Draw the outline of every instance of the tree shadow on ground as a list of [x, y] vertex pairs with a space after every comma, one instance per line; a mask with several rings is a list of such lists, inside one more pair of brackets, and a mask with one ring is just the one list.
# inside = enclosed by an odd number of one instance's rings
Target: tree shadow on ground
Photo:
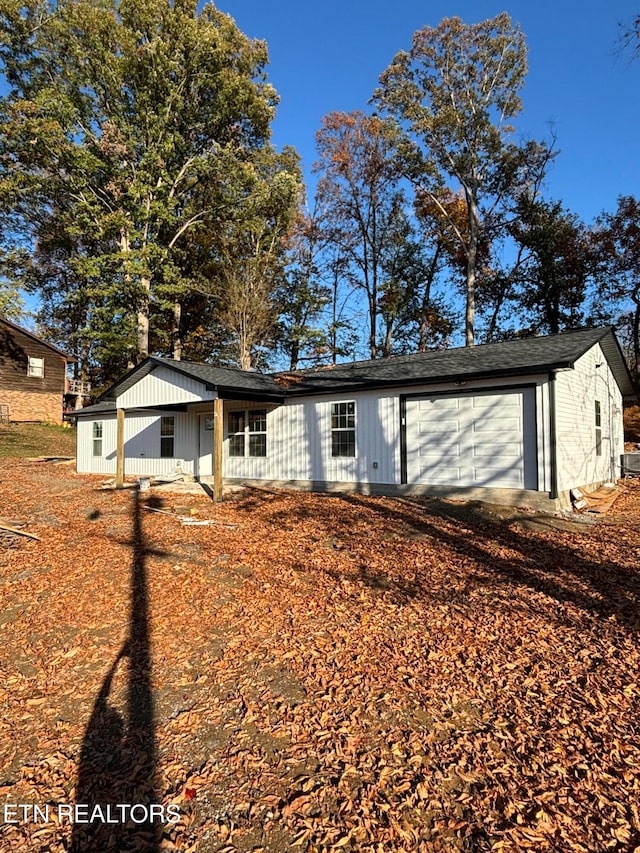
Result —
[[[339, 537], [344, 548], [351, 550], [357, 562], [361, 548], [371, 548], [371, 541], [363, 542], [354, 522], [364, 519], [378, 531], [382, 551], [400, 549], [403, 542], [422, 539], [447, 561], [447, 585], [429, 583], [428, 572], [416, 572], [400, 564], [395, 556], [385, 568], [371, 567], [361, 558], [357, 577], [369, 587], [401, 602], [416, 598], [438, 603], [455, 603], [464, 605], [473, 589], [490, 588], [496, 596], [517, 606], [521, 586], [554, 599], [561, 605], [569, 604], [602, 620], [614, 620], [627, 630], [636, 631], [640, 628], [640, 574], [619, 550], [611, 557], [597, 558], [598, 537], [552, 531], [533, 532], [519, 527], [519, 519], [532, 517], [516, 513], [508, 521], [497, 517], [481, 502], [455, 503], [435, 498], [397, 499], [379, 499], [357, 494], [342, 494], [316, 498], [311, 515], [315, 524], [320, 523], [328, 536]], [[296, 520], [302, 526], [310, 516], [308, 502], [291, 500], [290, 492], [285, 506], [280, 500], [273, 503], [272, 522], [290, 527]], [[344, 507], [341, 513], [336, 508], [337, 499]]]
[[[127, 639], [107, 672], [95, 702], [82, 744], [76, 793], [76, 808], [80, 808], [83, 821], [74, 823], [70, 848], [72, 853], [119, 853], [130, 850], [152, 853], [158, 852], [161, 829], [157, 813], [155, 821], [150, 806], [158, 803], [156, 779], [156, 750], [153, 696], [151, 686], [151, 663], [146, 563], [149, 552], [143, 532], [140, 494], [136, 489], [132, 493], [132, 553], [129, 631]], [[115, 683], [120, 676], [126, 678], [124, 697], [120, 702]], [[126, 661], [126, 673], [119, 672]]]

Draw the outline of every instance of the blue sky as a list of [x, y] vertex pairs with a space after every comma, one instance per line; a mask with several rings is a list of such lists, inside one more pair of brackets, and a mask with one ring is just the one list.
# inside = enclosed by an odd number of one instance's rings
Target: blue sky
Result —
[[529, 72], [523, 94], [524, 108], [515, 125], [518, 136], [548, 139], [550, 122], [554, 126], [560, 151], [547, 182], [546, 196], [561, 200], [588, 223], [603, 210], [614, 210], [619, 194], [640, 195], [640, 96], [640, 60], [620, 51], [620, 24], [631, 22], [638, 11], [637, 2], [616, 0], [598, 4], [592, 0], [527, 0], [509, 3], [479, 2], [419, 2], [415, 0], [350, 0], [318, 2], [294, 0], [219, 0], [217, 7], [231, 15], [246, 35], [267, 40], [270, 54], [269, 78], [281, 97], [273, 138], [278, 148], [290, 143], [301, 154], [308, 181], [315, 156], [314, 135], [323, 116], [332, 110], [364, 110], [381, 74], [399, 49], [410, 49], [412, 33], [425, 25], [436, 26], [444, 17], [459, 16], [466, 23], [477, 23], [506, 10], [523, 28], [529, 51]]

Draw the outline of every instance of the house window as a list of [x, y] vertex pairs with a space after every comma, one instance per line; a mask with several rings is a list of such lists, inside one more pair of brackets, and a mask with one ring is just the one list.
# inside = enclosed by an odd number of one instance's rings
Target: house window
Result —
[[161, 458], [172, 458], [174, 454], [175, 424], [175, 416], [161, 416], [161, 423], [160, 454]]
[[601, 404], [599, 400], [596, 400], [594, 409], [595, 419], [595, 444], [596, 456], [598, 457], [602, 456], [602, 429]]
[[44, 378], [44, 358], [28, 357], [27, 376], [31, 377]]
[[245, 453], [245, 411], [229, 412], [228, 422], [229, 452], [229, 457], [244, 457]]
[[246, 411], [229, 411], [228, 420], [229, 457], [267, 457], [267, 409], [254, 409]]
[[331, 457], [355, 457], [355, 401], [331, 403]]
[[256, 457], [266, 457], [267, 453], [267, 413], [266, 409], [248, 410], [249, 445], [249, 456]]
[[102, 457], [103, 422], [94, 422], [92, 435], [93, 437], [93, 457]]

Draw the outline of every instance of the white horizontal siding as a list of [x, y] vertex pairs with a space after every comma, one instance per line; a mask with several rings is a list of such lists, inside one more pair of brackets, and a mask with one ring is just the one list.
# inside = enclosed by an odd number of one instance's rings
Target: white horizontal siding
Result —
[[207, 390], [204, 384], [191, 377], [186, 376], [162, 366], [157, 366], [151, 373], [143, 377], [131, 387], [118, 396], [116, 402], [117, 408], [138, 408], [196, 402], [206, 400], [212, 400], [216, 396], [215, 392]]
[[[619, 475], [619, 460], [623, 445], [622, 422], [622, 397], [599, 343], [577, 360], [574, 370], [558, 372], [556, 382], [556, 425], [558, 488], [561, 492], [577, 487], [616, 479]], [[596, 456], [595, 428], [595, 400], [601, 401], [602, 456]]]

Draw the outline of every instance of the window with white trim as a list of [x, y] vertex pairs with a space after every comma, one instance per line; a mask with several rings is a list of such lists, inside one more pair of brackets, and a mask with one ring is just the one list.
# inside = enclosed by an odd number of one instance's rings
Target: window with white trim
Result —
[[27, 372], [27, 376], [31, 377], [42, 378], [44, 377], [44, 358], [28, 357]]
[[602, 426], [601, 403], [599, 400], [595, 400], [594, 412], [595, 420], [595, 446], [596, 456], [598, 457], [602, 456]]
[[356, 457], [355, 428], [355, 401], [331, 403], [331, 457]]
[[92, 455], [95, 457], [102, 457], [103, 435], [103, 422], [93, 422], [92, 432], [93, 446], [93, 450]]
[[160, 454], [161, 458], [174, 458], [175, 425], [175, 416], [161, 416], [161, 423]]
[[228, 412], [228, 452], [230, 457], [267, 457], [267, 409], [248, 409]]

